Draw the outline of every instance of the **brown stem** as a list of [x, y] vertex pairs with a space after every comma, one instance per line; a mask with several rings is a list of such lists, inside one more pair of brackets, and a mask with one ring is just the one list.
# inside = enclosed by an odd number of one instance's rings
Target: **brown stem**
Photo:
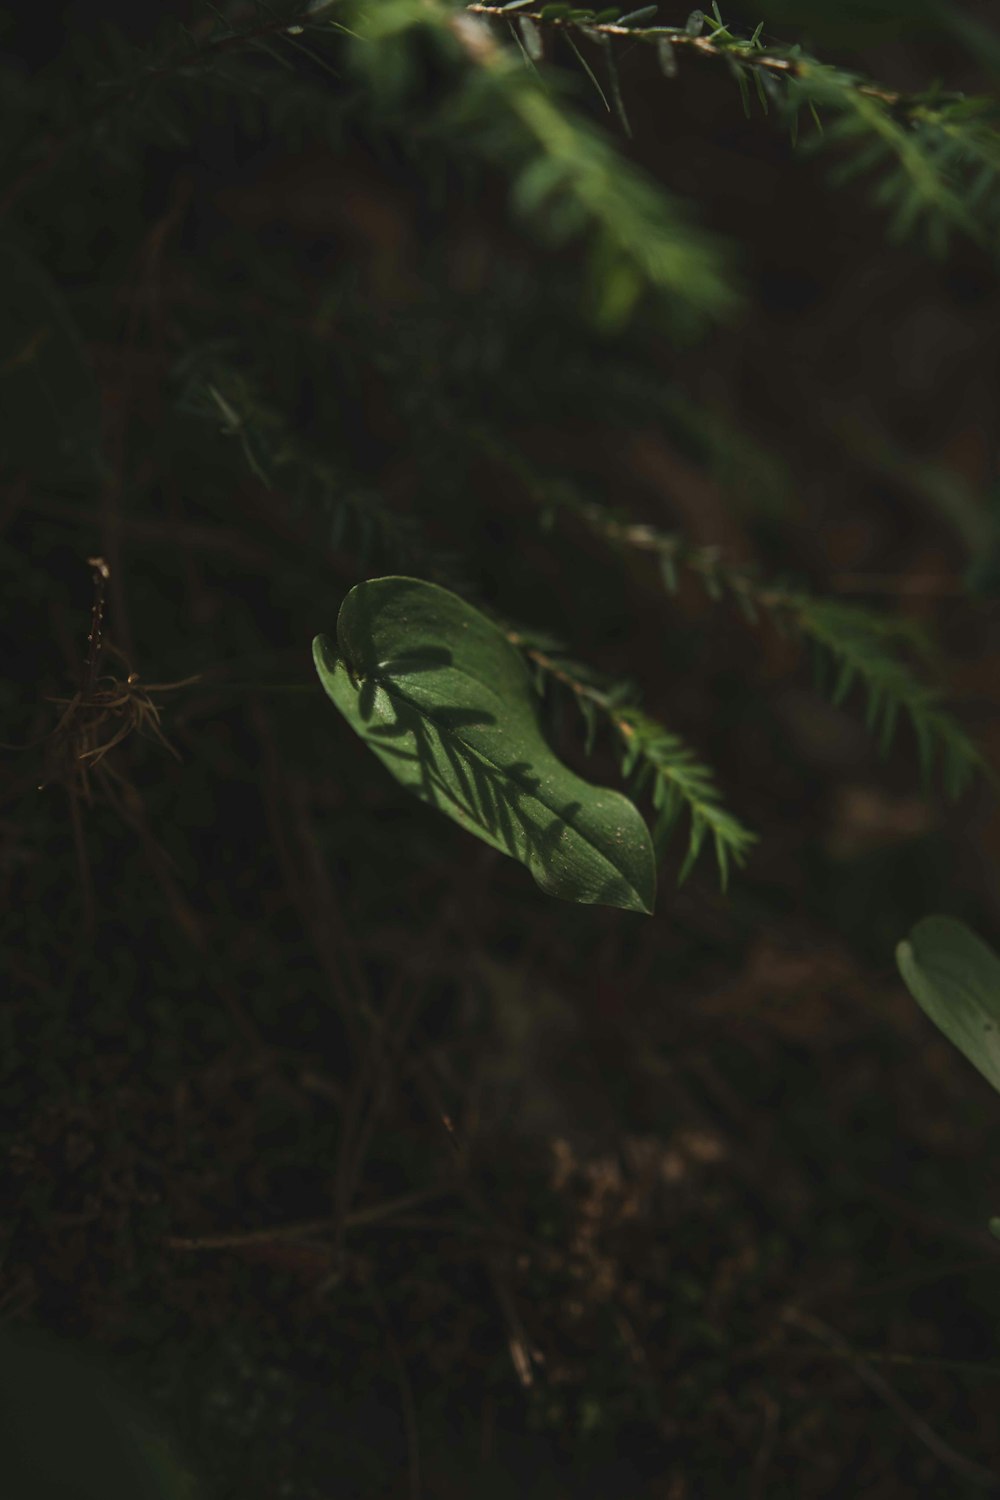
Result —
[[106, 598], [106, 586], [110, 571], [104, 559], [98, 556], [86, 559], [93, 570], [94, 594], [87, 654], [85, 662], [85, 677], [83, 688], [85, 696], [90, 696], [95, 688], [102, 644], [103, 626]]
[[[746, 65], [771, 72], [798, 76], [806, 72], [802, 62], [776, 55], [765, 50], [753, 51], [740, 47], [722, 47], [710, 37], [693, 35], [681, 30], [624, 26], [617, 22], [583, 23], [564, 17], [545, 18], [541, 11], [524, 9], [511, 14], [501, 4], [471, 3], [464, 8], [470, 13], [509, 20], [523, 18], [554, 29], [585, 29], [603, 36], [636, 39], [665, 37], [672, 46], [688, 47], [712, 58], [730, 60], [736, 57]], [[891, 108], [919, 100], [913, 96], [885, 89], [873, 84], [858, 84], [857, 92], [878, 99]]]

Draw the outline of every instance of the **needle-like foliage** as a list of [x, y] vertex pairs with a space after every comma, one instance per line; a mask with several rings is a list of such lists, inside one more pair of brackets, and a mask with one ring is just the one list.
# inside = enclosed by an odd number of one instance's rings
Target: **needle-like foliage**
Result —
[[[876, 170], [897, 231], [923, 224], [938, 249], [952, 227], [987, 242], [996, 227], [1000, 138], [994, 105], [933, 90], [906, 96], [755, 32], [747, 37], [726, 25], [718, 8], [664, 26], [659, 5], [628, 8], [416, 0], [339, 0], [335, 3], [208, 7], [196, 27], [169, 20], [142, 46], [109, 29], [102, 41], [82, 37], [57, 66], [31, 80], [7, 67], [9, 125], [0, 144], [2, 249], [22, 289], [0, 377], [16, 380], [24, 404], [14, 468], [42, 462], [53, 405], [45, 347], [55, 327], [75, 358], [73, 381], [89, 379], [78, 350], [114, 337], [120, 313], [97, 287], [75, 286], [63, 302], [35, 263], [46, 256], [72, 289], [73, 275], [50, 246], [74, 243], [72, 181], [88, 162], [110, 214], [113, 178], [135, 179], [150, 151], [184, 153], [221, 128], [290, 152], [367, 142], [390, 178], [400, 163], [427, 185], [427, 218], [484, 177], [502, 188], [511, 230], [529, 229], [537, 261], [528, 273], [513, 255], [463, 289], [438, 251], [412, 247], [412, 266], [378, 315], [378, 264], [369, 284], [331, 258], [305, 268], [276, 236], [239, 227], [209, 238], [191, 266], [162, 285], [149, 307], [166, 376], [152, 452], [196, 481], [203, 505], [220, 507], [241, 484], [310, 546], [328, 548], [346, 573], [382, 568], [435, 580], [481, 606], [484, 591], [473, 560], [483, 461], [533, 507], [554, 547], [568, 541], [563, 515], [609, 550], [648, 554], [669, 594], [686, 569], [714, 599], [730, 598], [752, 628], [764, 616], [807, 642], [837, 704], [858, 684], [866, 693], [866, 719], [886, 754], [901, 716], [911, 722], [925, 779], [936, 757], [954, 797], [982, 764], [978, 751], [906, 657], [921, 642], [892, 619], [727, 565], [721, 550], [633, 520], [606, 495], [582, 494], [574, 475], [539, 471], [511, 435], [523, 421], [550, 422], [568, 404], [580, 419], [672, 425], [749, 506], [778, 513], [790, 494], [778, 460], [677, 382], [666, 386], [654, 357], [644, 371], [638, 309], [647, 309], [651, 337], [703, 328], [740, 308], [733, 256], [686, 205], [639, 169], [548, 63], [552, 37], [571, 43], [567, 54], [628, 134], [628, 82], [617, 67], [626, 46], [655, 49], [667, 86], [691, 54], [730, 70], [744, 98], [795, 127], [804, 107], [816, 121], [808, 149], [840, 149], [850, 170]], [[605, 724], [628, 786], [651, 801], [659, 850], [684, 809], [691, 819], [682, 879], [710, 835], [723, 882], [755, 839], [724, 807], [713, 776], [682, 738], [640, 709], [638, 688], [587, 670], [571, 652], [526, 628], [513, 633], [542, 679], [559, 683], [581, 707], [587, 744]], [[142, 210], [124, 200], [109, 264], [123, 278], [136, 275], [132, 243], [147, 233]], [[154, 275], [162, 239], [178, 231], [194, 188], [187, 179], [139, 257], [140, 288]], [[95, 463], [91, 436], [87, 468], [61, 477], [81, 487], [118, 484], [123, 456]], [[359, 229], [334, 192], [323, 202], [319, 244]], [[60, 413], [95, 411], [94, 393], [59, 390]], [[964, 497], [965, 535], [987, 546], [977, 507]], [[390, 414], [377, 441], [366, 430], [370, 401]], [[141, 328], [140, 299], [131, 305], [129, 339]], [[635, 341], [626, 357], [616, 339], [628, 328]]]
[[[1000, 218], [1000, 108], [994, 98], [947, 94], [937, 84], [922, 92], [900, 93], [854, 72], [832, 66], [776, 38], [764, 38], [763, 22], [748, 36], [726, 24], [716, 3], [709, 14], [694, 10], [683, 26], [660, 24], [661, 6], [590, 9], [565, 5], [517, 5], [519, 23], [537, 29], [539, 57], [543, 32], [566, 35], [586, 75], [598, 83], [575, 38], [595, 44], [612, 61], [615, 46], [645, 44], [655, 50], [666, 80], [674, 79], [685, 52], [715, 60], [731, 72], [747, 115], [755, 105], [780, 119], [799, 143], [799, 118], [804, 109], [815, 128], [800, 144], [811, 151], [841, 148], [845, 158], [833, 178], [842, 182], [862, 172], [876, 172], [875, 201], [889, 209], [893, 231], [901, 236], [921, 227], [931, 248], [943, 254], [950, 231], [959, 230], [993, 247]], [[466, 7], [477, 14], [503, 21], [511, 6], [483, 3]], [[617, 69], [613, 71], [614, 93], [620, 99]]]

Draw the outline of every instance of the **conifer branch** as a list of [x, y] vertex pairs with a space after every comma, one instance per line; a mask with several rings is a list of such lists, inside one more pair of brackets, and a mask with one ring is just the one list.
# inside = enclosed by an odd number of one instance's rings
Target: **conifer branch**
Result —
[[[270, 18], [245, 30], [226, 28], [221, 35], [212, 36], [196, 46], [174, 54], [168, 45], [161, 60], [148, 62], [131, 75], [117, 80], [104, 80], [106, 86], [100, 98], [96, 99], [71, 128], [47, 141], [45, 152], [28, 165], [0, 197], [0, 218], [7, 214], [28, 190], [57, 167], [72, 147], [99, 128], [114, 112], [139, 102], [152, 87], [165, 80], [180, 78], [203, 66], [211, 69], [219, 57], [246, 49], [273, 36], [286, 35], [296, 30], [293, 14]], [[175, 41], [180, 44], [191, 35], [178, 24]]]
[[353, 481], [352, 476], [294, 436], [281, 413], [266, 403], [247, 375], [220, 360], [216, 351], [195, 351], [175, 372], [180, 386], [176, 409], [214, 425], [222, 436], [236, 440], [247, 469], [265, 488], [280, 486], [297, 511], [321, 520], [326, 540], [334, 548], [346, 546], [363, 562], [380, 557], [404, 571], [417, 570], [432, 580], [465, 592], [467, 585], [455, 555], [430, 545], [416, 520], [392, 508], [372, 486]]
[[[800, 47], [761, 42], [761, 26], [748, 38], [735, 34], [723, 21], [716, 5], [714, 18], [695, 10], [683, 28], [655, 24], [655, 6], [615, 19], [600, 19], [602, 13], [565, 5], [518, 6], [515, 14], [533, 27], [572, 37], [574, 33], [607, 47], [617, 38], [656, 46], [665, 76], [674, 77], [678, 48], [722, 62], [732, 71], [749, 115], [748, 79], [752, 77], [765, 114], [771, 100], [797, 140], [797, 117], [803, 104], [810, 110], [819, 131], [810, 148], [839, 144], [856, 147], [855, 157], [838, 174], [840, 181], [875, 166], [882, 170], [875, 201], [890, 207], [894, 233], [905, 234], [922, 219], [933, 251], [944, 251], [949, 227], [960, 229], [976, 240], [990, 239], [1000, 220], [1000, 107], [994, 98], [970, 98], [935, 87], [927, 92], [901, 92], [803, 54]], [[466, 4], [466, 11], [495, 19], [511, 11], [501, 4]], [[834, 116], [824, 123], [820, 110]]]
[[876, 167], [882, 172], [875, 194], [876, 201], [890, 209], [893, 232], [901, 236], [923, 221], [933, 251], [943, 253], [949, 229], [958, 228], [974, 240], [983, 241], [1000, 218], [1000, 208], [991, 194], [1000, 171], [1000, 110], [994, 101], [956, 96], [940, 101], [931, 96], [909, 99], [904, 107], [894, 111], [860, 89], [855, 75], [812, 61], [801, 64], [788, 89], [788, 103], [793, 111], [802, 102], [829, 112], [823, 138], [814, 139], [811, 147], [840, 144], [855, 152], [833, 175], [841, 183]]
[[671, 833], [686, 808], [690, 819], [688, 846], [678, 877], [678, 886], [688, 877], [708, 834], [712, 839], [722, 890], [726, 889], [730, 865], [742, 866], [757, 837], [724, 808], [712, 772], [679, 737], [639, 708], [635, 686], [628, 682], [613, 683], [570, 657], [559, 643], [533, 632], [504, 627], [509, 640], [520, 649], [535, 672], [536, 686], [541, 693], [548, 678], [570, 691], [585, 723], [587, 753], [594, 747], [599, 714], [611, 728], [623, 778], [634, 796], [649, 793], [655, 815], [652, 834], [658, 857], [662, 858]]
[[[637, 24], [623, 24], [622, 20], [598, 20], [601, 11], [588, 13], [579, 7], [547, 5], [518, 8], [515, 13], [505, 4], [467, 3], [464, 8], [471, 13], [497, 19], [509, 20], [513, 14], [542, 28], [565, 33], [579, 32], [590, 39], [619, 38], [633, 42], [669, 43], [671, 48], [680, 48], [730, 64], [736, 59], [749, 68], [778, 75], [796, 76], [806, 61], [794, 49], [766, 46], [760, 39], [760, 27], [752, 38], [740, 37], [729, 30], [727, 26], [697, 10], [693, 11], [684, 27]], [[858, 91], [897, 109], [920, 97], [888, 89], [880, 85], [858, 79]], [[707, 25], [710, 29], [709, 35], [703, 35], [702, 28]]]
[[[488, 26], [465, 8], [455, 9], [443, 0], [398, 0], [383, 6], [362, 6], [359, 17], [369, 41], [379, 44], [414, 27], [429, 26], [456, 45], [472, 71], [459, 86], [443, 119], [489, 156], [501, 158], [512, 179], [511, 196], [516, 211], [529, 220], [554, 244], [587, 239], [593, 314], [598, 323], [613, 329], [625, 322], [645, 289], [670, 294], [686, 315], [717, 316], [731, 309], [737, 301], [721, 246], [714, 237], [690, 223], [684, 207], [618, 153], [613, 141], [546, 88], [509, 48], [498, 43]], [[377, 69], [377, 45], [366, 58], [358, 52], [360, 62]]]
[[[888, 754], [899, 713], [908, 715], [917, 743], [922, 782], [926, 794], [936, 751], [940, 756], [945, 795], [953, 801], [961, 794], [977, 770], [996, 782], [982, 755], [955, 719], [940, 704], [939, 694], [922, 683], [892, 648], [890, 640], [894, 624], [856, 606], [791, 594], [788, 607], [797, 611], [796, 623], [801, 634], [812, 641], [815, 651], [814, 663], [819, 686], [829, 689], [833, 703], [841, 704], [855, 681], [864, 687], [866, 698], [865, 720], [868, 730], [877, 736], [880, 757]], [[831, 684], [830, 666], [837, 670]]]
[[[828, 690], [835, 704], [840, 705], [856, 682], [866, 690], [866, 727], [876, 736], [880, 756], [888, 754], [900, 714], [908, 716], [916, 736], [923, 784], [926, 791], [935, 753], [939, 753], [946, 796], [957, 799], [976, 771], [993, 779], [983, 756], [956, 720], [941, 705], [939, 695], [921, 681], [898, 652], [904, 646], [926, 662], [934, 652], [922, 629], [913, 621], [874, 613], [858, 605], [816, 598], [803, 590], [761, 580], [751, 570], [726, 564], [718, 547], [696, 546], [680, 535], [632, 521], [599, 504], [578, 498], [569, 484], [540, 485], [522, 460], [509, 452], [505, 455], [543, 509], [543, 521], [551, 526], [559, 509], [567, 509], [605, 542], [649, 555], [656, 561], [667, 593], [676, 593], [682, 567], [697, 576], [711, 599], [718, 602], [728, 595], [749, 623], [756, 626], [763, 611], [782, 633], [790, 631], [811, 644], [817, 685]], [[830, 664], [837, 670], [832, 684], [828, 682]]]

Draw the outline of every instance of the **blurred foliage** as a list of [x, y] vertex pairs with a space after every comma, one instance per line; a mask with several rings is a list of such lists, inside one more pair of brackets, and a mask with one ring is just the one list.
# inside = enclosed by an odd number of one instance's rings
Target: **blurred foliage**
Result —
[[82, 1500], [195, 1500], [196, 1487], [152, 1425], [98, 1365], [51, 1341], [7, 1332], [0, 1344], [0, 1423], [5, 1491], [15, 1500], [58, 1500], [70, 1494]]
[[[999, 1201], [995, 1100], [910, 1003], [891, 962], [896, 941], [924, 912], [945, 909], [985, 933], [1000, 927], [996, 696], [996, 120], [982, 8], [813, 5], [730, 16], [645, 8], [376, 3], [118, 6], [73, 0], [61, 17], [9, 8], [0, 31], [6, 126], [0, 137], [0, 574], [3, 584], [0, 1089], [0, 1305], [8, 1334], [30, 1326], [100, 1352], [205, 1493], [221, 1497], [626, 1496], [981, 1494], [1000, 1464], [995, 1418], [998, 1247], [983, 1226]], [[525, 871], [407, 796], [328, 709], [308, 654], [359, 580], [392, 571], [443, 584], [497, 622], [532, 672], [553, 751], [588, 781], [624, 784], [651, 813], [661, 859], [678, 870], [656, 918], [545, 901]]]

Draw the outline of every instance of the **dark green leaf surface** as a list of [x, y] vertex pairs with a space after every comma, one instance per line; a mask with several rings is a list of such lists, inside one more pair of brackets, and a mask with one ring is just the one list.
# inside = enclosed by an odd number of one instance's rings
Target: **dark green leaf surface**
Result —
[[590, 785], [557, 760], [542, 736], [535, 694], [522, 658], [495, 625], [453, 593], [420, 580], [390, 576], [360, 584], [345, 599], [337, 621], [337, 643], [322, 635], [313, 642], [314, 660], [323, 686], [344, 717], [403, 785], [486, 842], [524, 863], [544, 892], [570, 900], [651, 912], [655, 894], [655, 862], [648, 830], [636, 807], [622, 793]]
[[906, 986], [925, 1012], [999, 1092], [1000, 1088], [1000, 960], [990, 947], [962, 922], [937, 914], [918, 921], [907, 940], [899, 944], [896, 951], [897, 962]]

